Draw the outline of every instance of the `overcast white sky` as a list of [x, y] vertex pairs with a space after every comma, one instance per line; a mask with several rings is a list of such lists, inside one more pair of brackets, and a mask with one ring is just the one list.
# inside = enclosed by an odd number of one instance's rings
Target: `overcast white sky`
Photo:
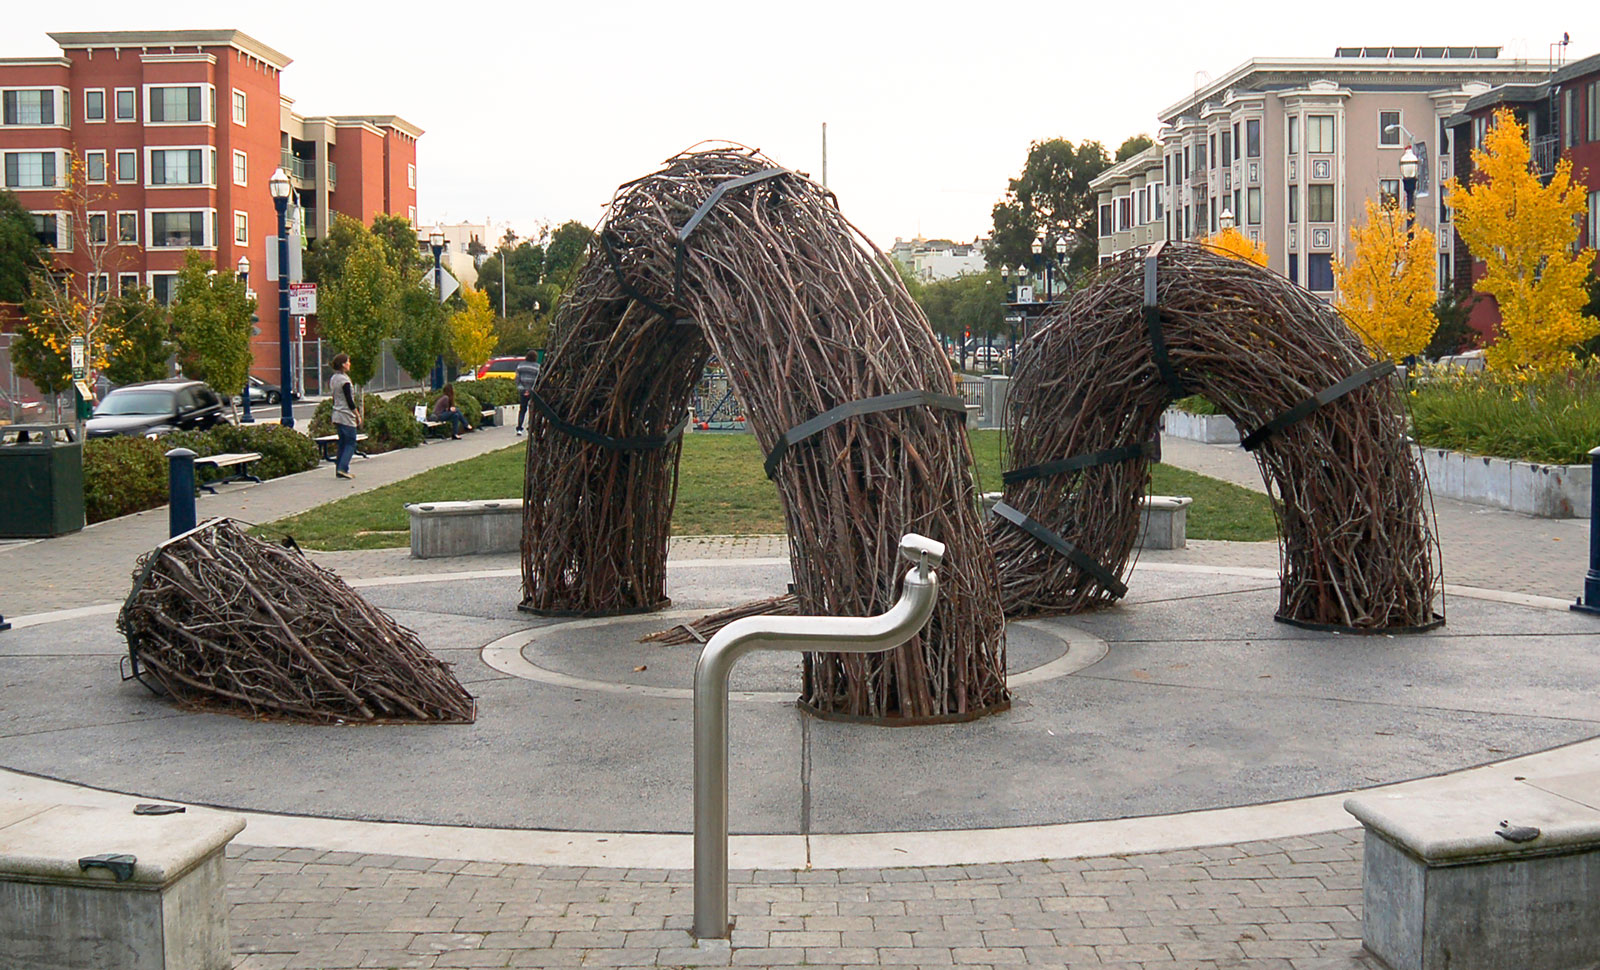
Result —
[[52, 54], [46, 31], [236, 27], [293, 58], [281, 86], [304, 113], [394, 113], [420, 125], [419, 220], [506, 220], [521, 230], [574, 218], [593, 225], [618, 184], [653, 170], [662, 159], [703, 139], [727, 139], [762, 148], [782, 165], [821, 175], [821, 123], [828, 124], [828, 179], [845, 213], [881, 247], [918, 234], [967, 240], [989, 230], [991, 208], [1021, 166], [1031, 141], [1058, 136], [1102, 141], [1111, 152], [1128, 134], [1155, 133], [1157, 111], [1252, 56], [1331, 56], [1336, 45], [1495, 44], [1508, 56], [1546, 58], [1549, 44], [1570, 31], [1569, 60], [1600, 52], [1600, 8], [1588, 4], [1456, 2], [1445, 5], [1352, 0], [1322, 7], [1272, 3], [1112, 2], [909, 3], [673, 0], [441, 3], [310, 2], [229, 4], [171, 0], [157, 7], [104, 0], [80, 0], [68, 5], [8, 3], [0, 57]]

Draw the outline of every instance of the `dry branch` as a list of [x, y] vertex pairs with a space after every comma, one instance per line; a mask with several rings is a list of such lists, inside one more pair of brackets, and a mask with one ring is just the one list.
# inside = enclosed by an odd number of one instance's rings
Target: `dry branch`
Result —
[[475, 719], [475, 703], [444, 663], [429, 652], [415, 634], [363, 600], [334, 574], [313, 564], [298, 551], [250, 537], [229, 519], [216, 519], [161, 545], [138, 560], [132, 590], [118, 618], [118, 628], [126, 637], [135, 674], [153, 681], [185, 707], [284, 720], [366, 722], [408, 721], [470, 723]]

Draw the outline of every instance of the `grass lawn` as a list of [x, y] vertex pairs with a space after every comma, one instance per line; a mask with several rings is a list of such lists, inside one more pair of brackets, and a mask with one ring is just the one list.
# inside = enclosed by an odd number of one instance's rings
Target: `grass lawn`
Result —
[[[405, 504], [410, 502], [521, 498], [524, 454], [521, 444], [456, 463], [438, 467], [392, 484], [333, 502], [271, 524], [268, 530], [289, 532], [305, 547], [324, 550], [399, 547], [410, 544]], [[687, 436], [680, 468], [679, 496], [673, 519], [674, 535], [764, 534], [785, 532], [776, 489], [763, 475], [762, 456], [753, 435], [700, 433]], [[1167, 465], [1152, 466], [1153, 492], [1194, 497], [1188, 515], [1189, 538], [1257, 541], [1275, 538], [1275, 524], [1265, 495]], [[981, 488], [992, 491], [1001, 489], [1001, 432], [977, 430], [972, 437]]]

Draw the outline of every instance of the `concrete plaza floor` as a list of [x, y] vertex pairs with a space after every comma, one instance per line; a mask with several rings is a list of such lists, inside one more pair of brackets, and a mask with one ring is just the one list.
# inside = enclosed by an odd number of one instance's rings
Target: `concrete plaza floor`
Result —
[[[122, 645], [110, 624], [147, 525], [108, 523], [98, 546], [103, 573], [45, 573], [69, 611], [46, 616], [28, 587], [4, 591], [26, 613], [0, 644], [0, 797], [126, 806], [153, 798], [246, 809], [249, 824], [230, 854], [231, 921], [238, 967], [700, 966], [1105, 966], [1200, 970], [1371, 967], [1359, 946], [1361, 850], [1340, 793], [1381, 784], [1452, 792], [1526, 783], [1600, 806], [1600, 713], [1591, 700], [1600, 664], [1600, 622], [1567, 612], [1557, 597], [1588, 532], [1515, 516], [1463, 539], [1452, 509], [1440, 514], [1447, 574], [1459, 549], [1543, 564], [1449, 599], [1447, 627], [1415, 638], [1320, 636], [1273, 623], [1276, 549], [1270, 544], [1207, 543], [1142, 557], [1126, 604], [1098, 614], [1012, 626], [1013, 711], [967, 725], [900, 731], [813, 722], [786, 703], [799, 679], [783, 657], [740, 667], [733, 723], [733, 941], [696, 945], [689, 935], [687, 674], [694, 650], [636, 643], [675, 617], [553, 622], [517, 614], [514, 556], [416, 562], [395, 551], [318, 554], [451, 661], [482, 706], [470, 727], [312, 728], [181, 713], [116, 676]], [[677, 609], [701, 610], [779, 591], [787, 575], [781, 538], [675, 540], [669, 574]], [[276, 511], [310, 500], [267, 485], [224, 500]], [[55, 564], [58, 540], [0, 551], [0, 565]], [[375, 459], [357, 486], [395, 477]], [[1232, 458], [1200, 452], [1189, 459], [1230, 469]], [[1493, 576], [1493, 562], [1472, 561], [1472, 575]]]

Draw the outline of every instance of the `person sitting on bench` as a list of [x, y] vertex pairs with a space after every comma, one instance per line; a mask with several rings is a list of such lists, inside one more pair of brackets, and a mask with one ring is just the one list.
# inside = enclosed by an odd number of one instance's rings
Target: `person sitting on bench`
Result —
[[441, 395], [435, 402], [430, 412], [430, 420], [451, 422], [451, 439], [460, 439], [460, 430], [470, 430], [469, 421], [456, 406], [453, 388], [453, 384], [446, 384]]

